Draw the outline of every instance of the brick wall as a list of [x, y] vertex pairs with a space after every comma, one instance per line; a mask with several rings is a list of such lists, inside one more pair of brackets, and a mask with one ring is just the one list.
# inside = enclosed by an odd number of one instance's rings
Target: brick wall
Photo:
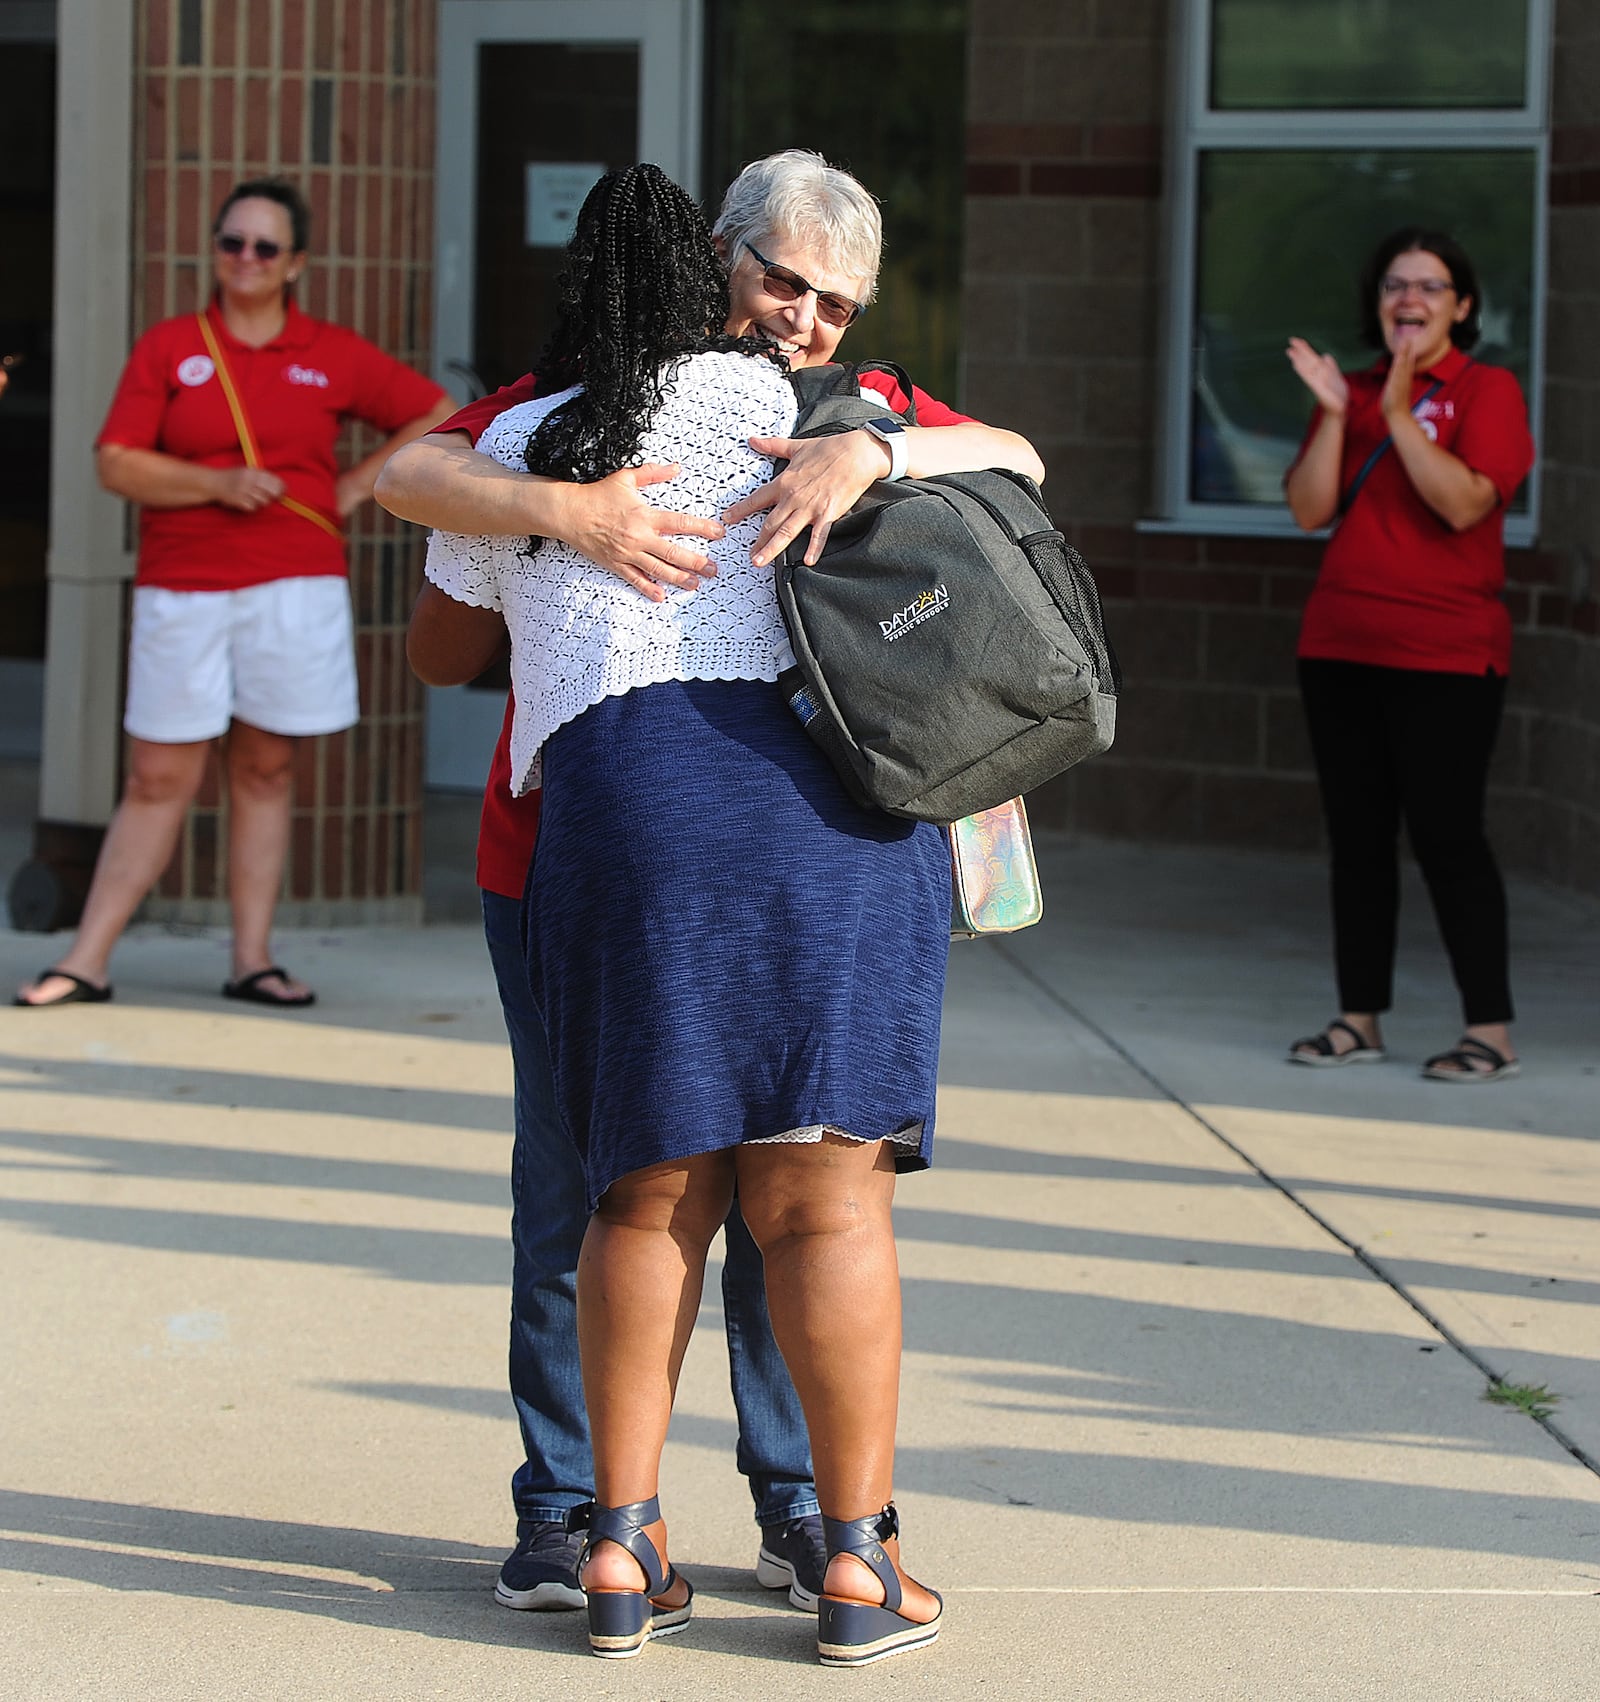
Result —
[[[1113, 752], [1037, 793], [1033, 813], [1042, 824], [1128, 837], [1310, 849], [1322, 843], [1319, 811], [1292, 667], [1299, 614], [1321, 552], [1314, 541], [1156, 535], [1134, 529], [1152, 510], [1163, 221], [1162, 183], [1169, 19], [1165, 0], [973, 0], [970, 59], [963, 397], [972, 412], [1029, 434], [1047, 462], [1051, 508], [1094, 567], [1127, 680], [1126, 708]], [[1541, 548], [1507, 558], [1518, 654], [1492, 796], [1495, 833], [1510, 866], [1600, 892], [1600, 659], [1591, 573], [1600, 538], [1600, 137], [1591, 94], [1600, 75], [1600, 10], [1589, 0], [1558, 0], [1549, 352], [1550, 404], [1542, 433], [1545, 515]]]
[[1554, 75], [1545, 417], [1538, 430], [1544, 469], [1540, 549], [1511, 564], [1513, 614], [1518, 624], [1511, 708], [1500, 772], [1503, 790], [1500, 829], [1517, 864], [1566, 885], [1600, 894], [1600, 594], [1600, 249], [1600, 130], [1594, 93], [1600, 74], [1600, 10], [1589, 0], [1557, 0]]
[[[435, 0], [142, 0], [136, 33], [133, 330], [201, 305], [210, 291], [209, 230], [212, 216], [231, 185], [250, 176], [279, 172], [300, 184], [313, 209], [311, 263], [297, 293], [304, 310], [349, 326], [409, 364], [425, 369], [430, 338]], [[422, 695], [403, 658], [404, 631], [419, 571], [418, 536], [369, 503], [355, 518], [348, 533], [363, 719], [350, 733], [301, 742], [286, 894], [299, 918], [412, 913], [420, 892]], [[214, 767], [153, 907], [163, 914], [208, 919], [225, 894], [226, 807]], [[348, 432], [340, 463], [367, 453], [378, 440], [366, 430]]]

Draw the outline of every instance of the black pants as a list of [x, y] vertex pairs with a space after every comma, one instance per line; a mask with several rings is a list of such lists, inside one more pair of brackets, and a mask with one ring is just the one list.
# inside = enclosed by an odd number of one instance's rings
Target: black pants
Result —
[[1426, 882], [1469, 1026], [1511, 1021], [1505, 889], [1483, 828], [1487, 772], [1502, 713], [1505, 677], [1439, 673], [1324, 660], [1301, 660], [1300, 683], [1332, 852], [1332, 899], [1336, 968], [1341, 1009], [1380, 1013], [1391, 1006], [1399, 897], [1398, 838], [1402, 819]]

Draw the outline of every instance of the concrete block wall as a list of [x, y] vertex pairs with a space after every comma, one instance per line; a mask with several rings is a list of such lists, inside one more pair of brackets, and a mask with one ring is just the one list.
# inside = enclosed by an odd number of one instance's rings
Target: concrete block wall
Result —
[[1513, 613], [1518, 625], [1506, 748], [1502, 753], [1502, 830], [1519, 865], [1588, 893], [1600, 893], [1600, 464], [1600, 102], [1600, 10], [1588, 0], [1556, 0], [1545, 415], [1537, 427], [1544, 468], [1540, 548], [1514, 567]]
[[[302, 309], [353, 328], [402, 360], [426, 370], [430, 340], [436, 0], [140, 0], [136, 37], [133, 329], [197, 308], [210, 294], [210, 220], [230, 186], [247, 177], [279, 173], [298, 182], [313, 208], [311, 263], [297, 293]], [[300, 743], [285, 917], [307, 920], [402, 917], [421, 913], [422, 691], [404, 662], [404, 632], [420, 571], [419, 535], [368, 504], [348, 527], [363, 719], [350, 733]], [[151, 910], [194, 920], [220, 919], [225, 892], [226, 805], [213, 771]], [[378, 439], [353, 430], [340, 447], [341, 464], [367, 452]]]
[[[1321, 844], [1321, 820], [1292, 668], [1298, 618], [1321, 552], [1313, 541], [1143, 534], [1135, 524], [1153, 512], [1164, 213], [1162, 198], [1170, 13], [1166, 0], [973, 0], [970, 50], [963, 396], [970, 412], [1029, 434], [1046, 458], [1051, 509], [1094, 568], [1128, 684], [1118, 745], [1105, 757], [1045, 788], [1031, 802], [1039, 823], [1114, 836], [1303, 849]], [[1510, 552], [1508, 600], [1517, 630], [1517, 660], [1492, 795], [1496, 836], [1511, 867], [1599, 892], [1600, 668], [1592, 573], [1600, 522], [1600, 142], [1592, 93], [1600, 74], [1600, 11], [1587, 0], [1558, 0], [1547, 419], [1541, 432], [1546, 516], [1539, 549]]]

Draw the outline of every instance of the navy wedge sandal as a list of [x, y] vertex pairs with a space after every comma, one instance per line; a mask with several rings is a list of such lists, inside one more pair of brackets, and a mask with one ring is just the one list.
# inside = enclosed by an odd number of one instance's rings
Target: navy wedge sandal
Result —
[[683, 1580], [690, 1593], [682, 1605], [675, 1608], [656, 1605], [680, 1576], [672, 1566], [663, 1567], [661, 1556], [643, 1529], [661, 1518], [658, 1497], [618, 1507], [607, 1507], [591, 1502], [573, 1509], [567, 1516], [567, 1531], [588, 1533], [577, 1567], [582, 1588], [582, 1566], [599, 1540], [612, 1541], [630, 1552], [645, 1573], [646, 1587], [643, 1591], [591, 1591], [584, 1586], [591, 1652], [603, 1658], [627, 1658], [637, 1655], [648, 1640], [684, 1629], [692, 1615], [693, 1587], [687, 1578]]
[[860, 1666], [931, 1643], [939, 1634], [943, 1605], [939, 1593], [929, 1590], [940, 1610], [929, 1623], [916, 1623], [899, 1612], [903, 1597], [899, 1576], [882, 1545], [899, 1535], [898, 1512], [891, 1502], [879, 1514], [848, 1522], [822, 1517], [828, 1560], [841, 1553], [855, 1556], [868, 1566], [883, 1586], [886, 1595], [882, 1604], [868, 1604], [830, 1596], [825, 1592], [819, 1599], [817, 1648], [822, 1664], [830, 1666]]

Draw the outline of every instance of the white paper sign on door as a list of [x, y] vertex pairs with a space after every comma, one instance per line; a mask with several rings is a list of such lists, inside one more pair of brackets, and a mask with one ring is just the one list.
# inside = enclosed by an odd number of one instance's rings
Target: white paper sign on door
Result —
[[531, 247], [561, 248], [567, 245], [574, 231], [579, 210], [589, 191], [607, 169], [602, 163], [562, 163], [528, 162], [525, 168], [526, 198], [525, 245]]

